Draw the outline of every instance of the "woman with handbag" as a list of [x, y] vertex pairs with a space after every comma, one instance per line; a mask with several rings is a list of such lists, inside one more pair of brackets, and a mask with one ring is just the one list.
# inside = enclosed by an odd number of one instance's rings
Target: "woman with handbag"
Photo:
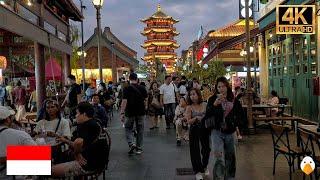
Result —
[[[209, 172], [207, 168], [208, 163], [210, 154], [210, 147], [209, 142], [210, 130], [206, 129], [202, 120], [205, 114], [206, 110], [206, 104], [202, 100], [201, 90], [192, 88], [191, 89], [188, 94], [188, 104], [185, 115], [187, 121], [190, 125], [189, 136], [189, 141], [191, 161], [194, 172], [197, 180], [203, 180], [203, 175], [208, 176]], [[201, 144], [201, 149], [200, 147]]]
[[207, 128], [212, 129], [211, 135], [213, 154], [213, 179], [234, 179], [236, 171], [235, 136], [236, 128], [241, 121], [244, 116], [244, 113], [241, 105], [238, 99], [234, 97], [233, 93], [228, 81], [225, 77], [221, 77], [217, 79], [215, 88], [215, 94], [209, 98], [205, 116], [204, 121]]
[[154, 81], [154, 82], [151, 83], [149, 92], [148, 103], [148, 114], [152, 122], [152, 127], [149, 129], [152, 130], [158, 127], [158, 116], [161, 116], [162, 114], [162, 108], [160, 104], [160, 92], [158, 83]]

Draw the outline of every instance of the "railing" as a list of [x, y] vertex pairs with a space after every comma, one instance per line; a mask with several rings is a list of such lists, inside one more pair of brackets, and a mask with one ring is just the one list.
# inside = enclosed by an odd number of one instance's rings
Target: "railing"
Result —
[[264, 16], [271, 11], [276, 8], [276, 4], [277, 5], [285, 1], [286, 0], [272, 0], [268, 2], [264, 7], [264, 8], [261, 9], [258, 14], [260, 19], [262, 17]]
[[151, 53], [147, 53], [143, 54], [146, 56], [153, 55], [155, 54], [156, 55], [176, 55], [176, 53], [174, 52], [149, 52]]
[[177, 43], [177, 41], [173, 39], [153, 39], [151, 40], [147, 40], [143, 41], [146, 43], [157, 42], [165, 41], [166, 42], [170, 42]]
[[[16, 2], [16, 7], [15, 9], [13, 1], [9, 1], [4, 4], [5, 5], [0, 5], [1, 6], [6, 7], [4, 8], [8, 9], [17, 14], [22, 18], [41, 28], [42, 28], [39, 24], [39, 16], [38, 16], [34, 13], [28, 9], [18, 2]], [[67, 35], [60, 31], [57, 30], [59, 29], [55, 26], [46, 21], [44, 21], [44, 25], [43, 29], [57, 37], [61, 40], [65, 42], [67, 42]], [[61, 21], [60, 18], [59, 20]], [[53, 14], [52, 16], [54, 16]]]
[[39, 24], [39, 17], [29, 10], [23, 6], [18, 3], [17, 4], [17, 8], [18, 12], [17, 12], [20, 16], [34, 24], [37, 25]]
[[158, 28], [173, 29], [171, 30], [176, 31], [176, 28], [175, 27], [163, 26], [151, 26], [149, 27], [145, 27], [144, 30], [145, 31]]

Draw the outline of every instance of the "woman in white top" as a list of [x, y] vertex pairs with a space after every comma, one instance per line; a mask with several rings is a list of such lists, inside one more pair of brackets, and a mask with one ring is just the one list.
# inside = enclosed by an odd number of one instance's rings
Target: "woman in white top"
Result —
[[[279, 99], [276, 91], [272, 90], [271, 93], [271, 97], [268, 101], [268, 104], [272, 106], [275, 106], [279, 104]], [[272, 108], [271, 111], [271, 115], [272, 117], [276, 116], [278, 112], [278, 108]]]
[[47, 132], [45, 133], [49, 136], [55, 137], [60, 136], [71, 138], [70, 124], [67, 120], [62, 118], [61, 115], [59, 106], [57, 102], [53, 100], [48, 100], [45, 105], [45, 117], [37, 123], [35, 130], [36, 133]]

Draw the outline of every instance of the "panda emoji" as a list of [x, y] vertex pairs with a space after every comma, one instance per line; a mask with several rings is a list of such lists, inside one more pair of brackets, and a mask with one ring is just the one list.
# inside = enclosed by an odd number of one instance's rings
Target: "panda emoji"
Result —
[[301, 162], [300, 167], [303, 172], [308, 175], [312, 173], [313, 172], [315, 168], [315, 164], [312, 158], [308, 156], [306, 156]]

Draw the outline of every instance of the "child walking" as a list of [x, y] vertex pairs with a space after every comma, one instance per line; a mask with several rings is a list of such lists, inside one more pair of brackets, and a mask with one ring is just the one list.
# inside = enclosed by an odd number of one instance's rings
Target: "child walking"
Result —
[[186, 140], [189, 140], [185, 138], [188, 133], [188, 126], [187, 121], [184, 115], [185, 111], [186, 111], [187, 103], [185, 98], [183, 97], [181, 97], [179, 103], [180, 104], [176, 107], [174, 121], [175, 119], [176, 130], [177, 146], [181, 146], [181, 140], [182, 138]]

